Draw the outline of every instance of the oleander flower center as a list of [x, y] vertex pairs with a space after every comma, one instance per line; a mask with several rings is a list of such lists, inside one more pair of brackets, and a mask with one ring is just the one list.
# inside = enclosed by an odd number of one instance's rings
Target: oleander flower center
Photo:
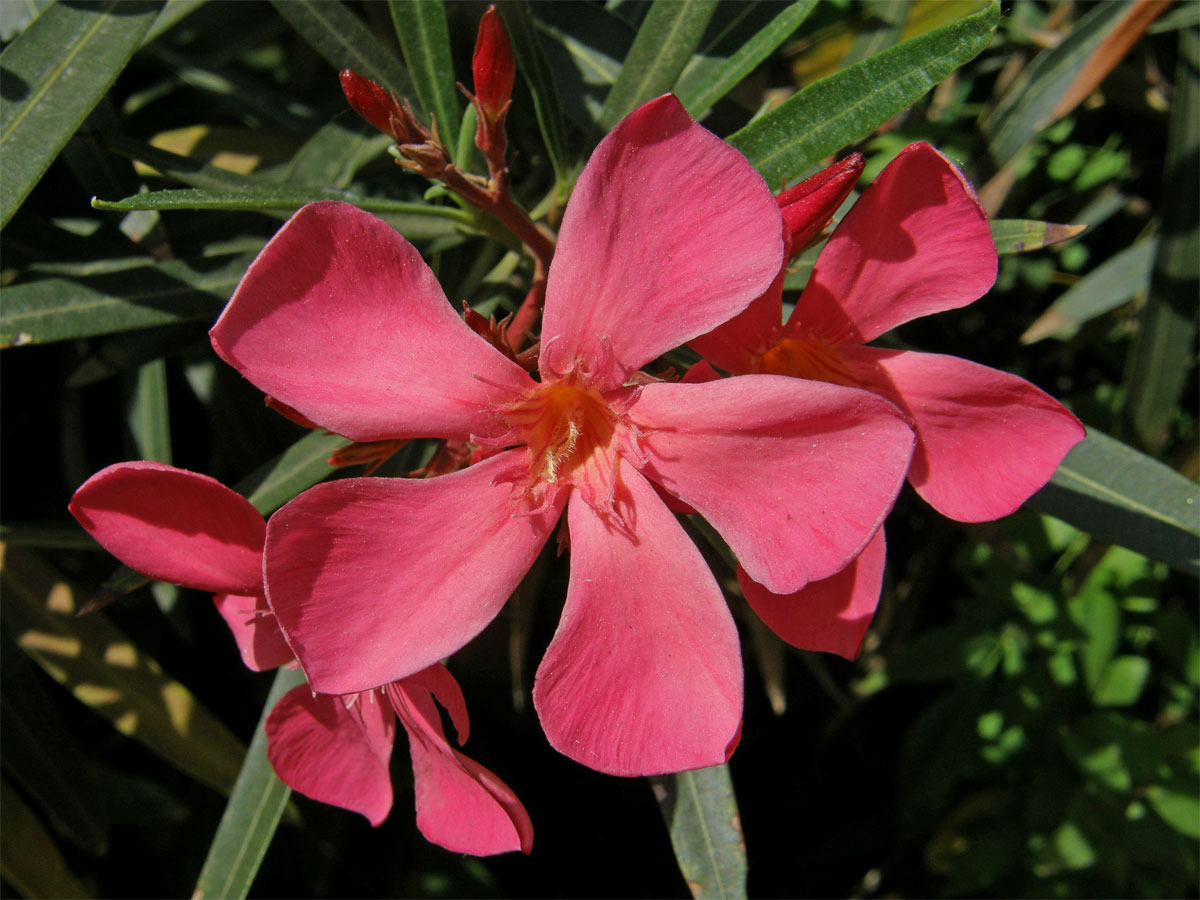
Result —
[[844, 386], [858, 387], [862, 384], [855, 376], [847, 363], [837, 350], [820, 340], [786, 337], [756, 359], [752, 368], [753, 373], [784, 375], [822, 381]]
[[598, 451], [604, 452], [611, 443], [617, 428], [618, 417], [608, 402], [595, 388], [557, 381], [542, 384], [506, 410], [506, 416], [513, 428], [515, 437], [530, 449], [531, 481], [552, 484], [568, 480]]

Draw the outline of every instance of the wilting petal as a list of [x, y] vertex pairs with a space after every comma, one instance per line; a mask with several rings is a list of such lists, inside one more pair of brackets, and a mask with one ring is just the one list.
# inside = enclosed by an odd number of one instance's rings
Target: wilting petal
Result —
[[252, 596], [220, 594], [213, 597], [216, 608], [228, 625], [236, 642], [244, 664], [253, 671], [262, 671], [274, 669], [291, 661], [296, 657], [287, 644], [263, 593]]
[[853, 361], [861, 376], [904, 409], [915, 423], [918, 441], [908, 478], [917, 492], [942, 514], [960, 521], [974, 522], [991, 520], [1011, 513], [1050, 479], [1066, 453], [1085, 436], [1084, 427], [1062, 404], [1022, 378], [952, 356], [861, 347], [845, 349], [844, 357]]
[[[528, 854], [532, 848], [533, 828], [527, 812], [510, 788], [489, 770], [449, 746], [431, 692], [420, 678], [410, 678], [389, 686], [387, 692], [409, 737], [413, 768], [418, 828], [427, 839], [452, 851], [482, 856], [520, 850]], [[440, 669], [452, 681], [446, 669]]]
[[912, 451], [913, 436], [898, 409], [869, 392], [785, 376], [745, 375], [702, 384], [654, 384], [646, 386], [630, 415], [649, 436], [644, 441], [650, 460], [642, 471], [701, 513], [724, 537], [751, 578], [776, 593], [790, 594], [811, 581], [824, 579], [843, 568], [863, 548], [885, 518], [903, 482]]
[[327, 429], [357, 441], [423, 436], [461, 438], [491, 433], [496, 424], [486, 409], [493, 399], [510, 399], [513, 390], [532, 384], [524, 371], [472, 332], [447, 301], [438, 282], [415, 248], [383, 221], [346, 203], [324, 202], [305, 205], [281, 229], [254, 261], [210, 334], [217, 353], [265, 393]]
[[757, 357], [774, 344], [782, 331], [782, 292], [786, 271], [781, 271], [766, 292], [741, 313], [716, 329], [689, 342], [689, 346], [711, 363], [735, 374], [750, 372]]
[[559, 508], [526, 515], [505, 484], [492, 485], [493, 476], [509, 467], [511, 453], [504, 453], [463, 470], [431, 479], [354, 478], [320, 484], [292, 501], [271, 517], [265, 554], [266, 589], [270, 605], [315, 690], [328, 693], [347, 693], [379, 686], [413, 674], [458, 650], [489, 623], [528, 570], [557, 520]]
[[634, 538], [613, 529], [586, 504], [573, 499], [567, 510], [571, 541], [571, 563], [567, 599], [558, 628], [537, 673], [533, 695], [538, 714], [551, 745], [572, 759], [605, 773], [630, 776], [680, 771], [723, 763], [739, 728], [742, 708], [742, 671], [737, 632], [720, 590], [698, 550], [641, 475], [624, 466], [615, 501], [624, 510]]
[[395, 731], [395, 718], [390, 704], [380, 695], [365, 692], [352, 698], [314, 694], [306, 684], [291, 690], [278, 701], [268, 716], [265, 727], [268, 742], [267, 755], [279, 778], [290, 787], [315, 800], [363, 814], [375, 826], [381, 824], [389, 813], [393, 800], [389, 766]]
[[797, 592], [784, 596], [773, 593], [751, 580], [739, 566], [738, 580], [746, 599], [757, 614], [782, 640], [801, 649], [834, 653], [850, 659], [856, 658], [879, 601], [886, 555], [884, 532], [881, 528], [859, 556], [840, 572], [826, 579], [812, 582]]
[[555, 256], [549, 272], [542, 335], [541, 372], [561, 372], [575, 360], [585, 360], [609, 388], [666, 350], [710, 330], [735, 315], [766, 290], [783, 265], [782, 216], [764, 181], [740, 153], [694, 122], [673, 95], [665, 95], [642, 105], [624, 119], [597, 147], [579, 179], [566, 210]]
[[262, 551], [265, 527], [262, 517], [244, 497], [207, 476], [152, 461], [118, 463], [96, 473], [76, 491], [69, 505], [70, 512], [98, 543], [124, 564], [151, 578], [210, 592], [252, 594], [262, 589]]
[[818, 258], [811, 278], [788, 322], [789, 334], [839, 343], [863, 343], [913, 318], [966, 305], [988, 292], [995, 280], [998, 261], [986, 216], [962, 173], [928, 144], [920, 143], [906, 147], [864, 192], [838, 226]]

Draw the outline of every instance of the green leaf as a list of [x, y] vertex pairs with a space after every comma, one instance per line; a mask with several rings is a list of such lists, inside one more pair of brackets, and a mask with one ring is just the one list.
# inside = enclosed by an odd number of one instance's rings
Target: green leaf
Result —
[[442, 0], [389, 0], [389, 6], [406, 64], [422, 106], [435, 117], [442, 142], [450, 152], [454, 152], [454, 140], [459, 128], [458, 98], [445, 11]]
[[281, 667], [277, 673], [246, 756], [193, 893], [193, 900], [204, 898], [246, 898], [260, 864], [270, 844], [291, 792], [276, 776], [266, 755], [267, 740], [264, 728], [266, 718], [278, 700], [291, 689], [305, 682], [302, 672]]
[[166, 367], [165, 360], [161, 358], [143, 364], [138, 368], [129, 417], [132, 431], [142, 459], [171, 465], [172, 457], [169, 412], [167, 398]]
[[148, 0], [106, 0], [102, 2], [56, 3], [45, 11], [0, 54], [0, 65], [4, 72], [5, 89], [0, 97], [0, 152], [4, 159], [4, 177], [0, 181], [0, 227], [5, 225], [82, 122], [120, 74], [162, 5]]
[[159, 210], [240, 210], [291, 213], [311, 202], [332, 200], [350, 203], [385, 219], [411, 240], [425, 240], [457, 234], [465, 230], [473, 233], [477, 231], [476, 221], [469, 213], [457, 208], [375, 197], [366, 197], [346, 191], [330, 189], [294, 189], [282, 187], [221, 190], [180, 189], [141, 193], [116, 201], [92, 200], [93, 208], [108, 210], [154, 209]]
[[1136, 703], [1141, 694], [1150, 673], [1150, 662], [1142, 657], [1126, 655], [1113, 659], [1106, 668], [1094, 690], [1093, 701], [1097, 706], [1128, 706]]
[[1200, 574], [1200, 495], [1195, 484], [1161, 463], [1100, 432], [1090, 429], [1086, 438], [1069, 452], [1048, 485], [1032, 496], [1030, 506], [1107, 541], [1113, 542], [1192, 574]]
[[11, 787], [7, 779], [0, 777], [0, 803], [5, 813], [0, 819], [0, 875], [22, 895], [31, 898], [83, 898], [95, 896], [93, 892], [86, 890], [73, 874], [53, 839], [19, 793]]
[[1094, 50], [1131, 9], [1124, 3], [1101, 3], [1090, 7], [1063, 39], [1053, 47], [1040, 53], [1006, 92], [984, 124], [990, 154], [997, 164], [1007, 163], [1042, 129], [1054, 121], [1053, 110], [1070, 88]]
[[609, 92], [600, 115], [599, 125], [607, 131], [639, 105], [672, 89], [678, 77], [699, 45], [717, 4], [715, 0], [655, 0], [642, 23], [616, 80]]
[[33, 551], [3, 546], [0, 568], [4, 622], [17, 644], [55, 680], [125, 736], [133, 738], [176, 768], [223, 794], [232, 790], [245, 747], [183, 685], [166, 675], [155, 660], [142, 652], [100, 612], [78, 617], [76, 592]]
[[795, 178], [823, 158], [871, 133], [874, 129], [917, 100], [957, 68], [975, 57], [989, 42], [999, 19], [999, 3], [991, 3], [985, 9], [905, 42], [875, 56], [810, 85], [766, 115], [760, 117], [730, 137], [729, 142], [743, 152], [771, 186]]
[[303, 185], [319, 188], [347, 189], [362, 166], [384, 153], [392, 141], [389, 136], [376, 131], [366, 123], [334, 119], [322, 126], [300, 149], [289, 162], [264, 176], [293, 188]]
[[561, 106], [554, 79], [535, 30], [534, 19], [528, 0], [511, 0], [498, 6], [511, 43], [518, 70], [523, 75], [532, 97], [535, 113], [560, 192], [564, 193], [573, 182]]
[[1200, 148], [1200, 68], [1200, 31], [1194, 28], [1180, 32], [1176, 81], [1163, 171], [1162, 226], [1147, 303], [1142, 309], [1126, 372], [1127, 397], [1126, 408], [1142, 444], [1154, 450], [1163, 444], [1185, 387], [1194, 372], [1188, 361], [1193, 351], [1197, 328], [1196, 298], [1200, 292], [1200, 229], [1196, 216], [1196, 198], [1200, 191], [1196, 161]]
[[0, 694], [0, 729], [4, 736], [4, 768], [34, 801], [58, 833], [93, 855], [104, 854], [108, 849], [107, 826], [103, 808], [98, 801], [92, 761], [65, 725], [34, 666], [9, 638], [6, 632], [0, 632], [0, 662], [3, 668], [3, 690]]
[[[751, 35], [737, 35], [733, 42], [738, 49], [726, 57], [697, 56], [690, 61], [675, 85], [675, 92], [687, 110], [695, 117], [699, 117], [732, 89], [800, 27], [817, 5], [817, 0], [801, 0], [790, 4], [778, 13], [767, 25]], [[738, 22], [730, 24], [729, 32], [735, 31]]]
[[339, 0], [273, 0], [274, 8], [338, 71], [349, 68], [383, 85], [401, 97], [407, 98], [415, 105], [419, 105], [419, 99], [415, 93], [404, 66], [377, 40], [365, 24]]
[[215, 319], [252, 260], [253, 253], [142, 265], [109, 274], [76, 278], [52, 278], [7, 287], [0, 317], [0, 346], [16, 346], [66, 340], [195, 319]]
[[1200, 798], [1197, 797], [1194, 785], [1181, 786], [1177, 788], [1170, 788], [1156, 784], [1148, 787], [1146, 797], [1153, 809], [1176, 831], [1194, 840], [1200, 839]]
[[708, 768], [652, 778], [652, 784], [669, 831], [678, 866], [695, 898], [745, 898], [747, 863], [744, 843], [735, 796], [727, 764]]
[[303, 491], [323, 480], [337, 469], [326, 462], [332, 454], [349, 443], [346, 438], [315, 430], [298, 441], [276, 459], [267, 464], [238, 484], [237, 488], [265, 517]]
[[1065, 338], [1072, 336], [1082, 324], [1119, 307], [1147, 289], [1158, 244], [1158, 238], [1150, 238], [1121, 251], [1096, 268], [1065, 292], [1039, 316], [1021, 336], [1021, 342], [1028, 345], [1053, 335]]
[[1010, 219], [992, 219], [989, 224], [998, 255], [1007, 255], [1030, 252], [1069, 240], [1083, 233], [1088, 226], [1081, 224], [1064, 225], [1034, 220]]
[[598, 4], [538, 4], [536, 25], [543, 38], [541, 42], [554, 81], [560, 88], [564, 114], [585, 133], [598, 131], [597, 123], [604, 100], [621, 70], [621, 62], [627, 55], [635, 34], [625, 21]]

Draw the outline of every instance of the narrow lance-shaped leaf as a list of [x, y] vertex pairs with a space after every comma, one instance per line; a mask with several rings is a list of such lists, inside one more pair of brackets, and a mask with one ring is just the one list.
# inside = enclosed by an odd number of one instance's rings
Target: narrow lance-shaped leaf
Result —
[[1163, 561], [1184, 572], [1200, 575], [1200, 496], [1196, 484], [1161, 463], [1100, 432], [1090, 429], [1087, 437], [1070, 451], [1049, 483], [1029, 500], [1030, 505], [1093, 535]]
[[1053, 47], [1040, 53], [1004, 95], [984, 124], [990, 155], [999, 164], [1008, 163], [1041, 128], [1045, 128], [1067, 111], [1060, 104], [1095, 51], [1126, 17], [1159, 5], [1152, 3], [1137, 4], [1101, 3], [1090, 7], [1064, 38]]
[[389, 0], [390, 11], [413, 85], [421, 104], [436, 119], [439, 136], [449, 152], [455, 152], [455, 137], [459, 127], [458, 98], [445, 11], [442, 0]]
[[652, 778], [652, 784], [668, 829], [679, 868], [694, 898], [746, 898], [746, 853], [736, 800], [727, 764], [708, 768]]
[[129, 417], [131, 427], [142, 459], [172, 464], [172, 456], [165, 359], [159, 358], [140, 365], [134, 376], [135, 382]]
[[1126, 373], [1128, 414], [1143, 445], [1157, 449], [1166, 438], [1168, 425], [1176, 410], [1191, 369], [1187, 362], [1193, 351], [1197, 329], [1197, 296], [1200, 291], [1200, 230], [1196, 218], [1196, 201], [1200, 188], [1196, 162], [1200, 146], [1200, 117], [1195, 113], [1200, 105], [1200, 30], [1192, 28], [1180, 32], [1175, 95], [1172, 105], [1163, 181], [1162, 228], [1146, 306], [1142, 310]]
[[53, 839], [19, 793], [10, 786], [7, 779], [0, 778], [0, 805], [4, 810], [4, 816], [0, 820], [0, 874], [24, 897], [84, 898], [92, 896], [74, 875]]
[[599, 125], [607, 131], [639, 105], [670, 90], [700, 43], [716, 5], [716, 0], [656, 0], [643, 20], [621, 70], [606, 99], [600, 116]]
[[568, 155], [562, 110], [554, 80], [536, 34], [533, 15], [527, 0], [511, 0], [499, 6], [504, 25], [510, 40], [518, 71], [528, 86], [532, 97], [535, 113], [560, 192], [564, 194], [572, 183], [571, 168]]
[[[79, 618], [76, 591], [34, 552], [0, 545], [0, 572], [4, 621], [17, 644], [55, 680], [124, 735], [137, 740], [172, 766], [220, 792], [230, 792], [245, 750], [241, 744], [183, 685], [166, 675], [155, 660], [141, 651], [100, 612]], [[230, 660], [236, 660], [236, 651], [229, 646]]]
[[337, 0], [275, 0], [274, 7], [326, 60], [336, 72], [350, 68], [385, 86], [400, 96], [409, 98], [414, 106], [421, 105], [404, 66], [377, 40], [365, 24], [345, 5]]
[[254, 254], [177, 261], [133, 267], [109, 274], [71, 279], [53, 278], [7, 287], [0, 317], [0, 346], [16, 346], [79, 338], [196, 319], [215, 320], [251, 261]]
[[0, 227], [5, 225], [82, 122], [119, 75], [163, 3], [152, 0], [110, 0], [106, 2], [56, 3], [45, 11], [0, 54], [5, 86], [0, 101], [0, 152], [4, 159], [4, 177], [0, 181]]
[[266, 755], [267, 741], [264, 726], [267, 717], [277, 701], [292, 688], [305, 683], [301, 671], [282, 668], [277, 673], [241, 769], [193, 893], [193, 900], [204, 898], [246, 898], [292, 792], [276, 776]]
[[992, 219], [989, 224], [998, 255], [1008, 255], [1035, 251], [1050, 246], [1067, 241], [1083, 233], [1088, 226], [1084, 224], [1065, 225], [1035, 220], [1011, 219]]
[[806, 87], [776, 109], [753, 122], [730, 137], [729, 142], [743, 152], [772, 186], [793, 178], [823, 158], [860, 139], [918, 99], [957, 68], [975, 57], [989, 42], [999, 19], [999, 4], [991, 3], [984, 10], [912, 39]]
[[278, 457], [265, 465], [237, 485], [237, 489], [263, 514], [267, 515], [303, 491], [328, 477], [336, 469], [327, 462], [330, 456], [348, 443], [347, 438], [315, 430], [299, 440]]
[[1119, 307], [1147, 289], [1158, 243], [1158, 238], [1151, 238], [1124, 249], [1092, 271], [1059, 297], [1021, 336], [1021, 343], [1030, 344], [1052, 335], [1070, 336], [1085, 322]]
[[731, 90], [790, 36], [794, 33], [817, 6], [817, 0], [803, 0], [790, 4], [778, 13], [767, 25], [748, 37], [737, 40], [738, 49], [729, 56], [722, 58], [698, 56], [688, 63], [675, 86], [675, 91], [683, 104], [693, 116], [699, 116]]

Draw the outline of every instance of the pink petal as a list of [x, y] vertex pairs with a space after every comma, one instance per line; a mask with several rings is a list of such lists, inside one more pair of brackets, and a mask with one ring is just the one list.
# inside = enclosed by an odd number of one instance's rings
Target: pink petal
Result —
[[737, 633], [726, 603], [702, 556], [644, 478], [625, 466], [615, 499], [633, 528], [633, 538], [610, 526], [583, 502], [572, 501], [567, 508], [571, 542], [571, 567], [566, 603], [555, 635], [538, 670], [532, 696], [550, 745], [574, 760], [605, 773], [628, 776], [666, 773], [724, 763], [740, 725], [742, 706], [742, 671]]
[[566, 210], [548, 281], [542, 333], [541, 372], [563, 374], [578, 360], [599, 376], [603, 387], [616, 387], [629, 374], [665, 351], [706, 332], [736, 314], [767, 289], [783, 263], [782, 215], [762, 178], [737, 151], [694, 122], [673, 95], [664, 95], [635, 109], [597, 147], [579, 179]]
[[231, 630], [245, 665], [253, 671], [264, 671], [278, 667], [291, 661], [296, 657], [287, 644], [263, 593], [252, 596], [218, 594], [213, 598], [217, 609]]
[[346, 203], [324, 202], [305, 205], [281, 229], [252, 264], [210, 334], [215, 351], [270, 397], [326, 429], [358, 441], [423, 436], [462, 438], [491, 433], [497, 425], [488, 410], [494, 399], [507, 400], [514, 390], [532, 384], [525, 372], [470, 330], [446, 299], [434, 275], [414, 247], [383, 221]]
[[268, 601], [315, 690], [328, 693], [346, 693], [378, 686], [414, 674], [458, 650], [489, 623], [528, 570], [556, 522], [561, 506], [529, 514], [510, 494], [510, 485], [491, 481], [511, 465], [513, 452], [505, 452], [461, 471], [430, 479], [353, 478], [320, 484], [292, 501], [271, 517], [265, 556]]
[[846, 358], [853, 361], [862, 377], [911, 416], [919, 439], [908, 478], [920, 495], [943, 515], [963, 522], [989, 521], [1011, 513], [1050, 479], [1066, 453], [1086, 435], [1083, 425], [1057, 401], [1022, 378], [951, 356], [863, 347], [844, 350]]
[[863, 343], [913, 318], [969, 304], [987, 292], [995, 281], [998, 259], [986, 217], [964, 175], [928, 144], [910, 144], [867, 188], [838, 226], [819, 256], [811, 278], [788, 322], [788, 332], [800, 337], [819, 338], [836, 343]]
[[755, 360], [776, 343], [782, 331], [782, 289], [787, 270], [781, 270], [766, 292], [751, 303], [747, 309], [712, 331], [690, 341], [688, 345], [708, 361], [730, 373], [741, 374], [752, 371]]
[[[427, 839], [454, 852], [483, 856], [519, 850], [528, 854], [532, 848], [533, 830], [528, 814], [512, 790], [489, 770], [449, 746], [431, 693], [421, 678], [409, 678], [388, 687], [388, 694], [409, 737], [413, 768], [418, 828]], [[440, 670], [453, 681], [445, 669]]]
[[914, 437], [897, 408], [866, 391], [784, 376], [744, 375], [702, 384], [655, 384], [646, 386], [630, 414], [648, 436], [644, 441], [650, 460], [643, 472], [701, 513], [728, 543], [751, 578], [777, 593], [786, 594], [836, 573], [861, 551], [886, 516], [903, 482], [912, 451]]
[[831, 577], [810, 583], [799, 591], [785, 596], [773, 593], [751, 580], [739, 566], [738, 580], [746, 599], [757, 614], [782, 640], [801, 649], [835, 653], [852, 660], [859, 655], [861, 644], [879, 602], [886, 555], [884, 532], [881, 528], [859, 556], [845, 568]]
[[70, 512], [96, 541], [124, 564], [151, 578], [205, 591], [221, 593], [254, 594], [262, 589], [262, 551], [265, 527], [262, 517], [246, 499], [208, 476], [150, 461], [119, 463], [96, 473], [76, 491], [69, 505]]
[[268, 742], [267, 755], [279, 778], [290, 787], [315, 800], [360, 813], [374, 826], [381, 824], [389, 813], [393, 800], [389, 766], [395, 730], [395, 718], [390, 703], [375, 693], [364, 693], [351, 698], [314, 694], [306, 684], [291, 690], [278, 701], [268, 716], [265, 727]]
[[463, 745], [469, 737], [469, 719], [464, 697], [460, 685], [444, 665], [435, 664], [405, 679], [404, 683], [412, 689], [420, 688], [432, 694], [437, 701], [449, 714], [457, 734], [458, 744]]

